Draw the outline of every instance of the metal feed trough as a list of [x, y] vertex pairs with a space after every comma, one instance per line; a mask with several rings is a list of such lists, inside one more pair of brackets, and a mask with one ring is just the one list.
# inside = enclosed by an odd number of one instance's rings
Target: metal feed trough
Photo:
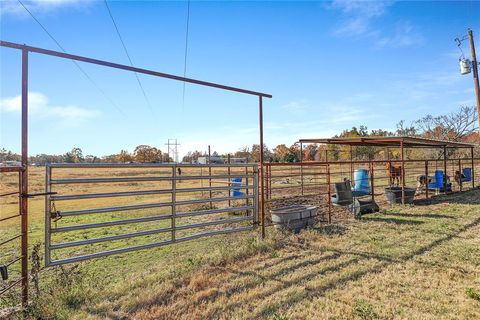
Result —
[[290, 230], [294, 232], [298, 232], [303, 229], [309, 226], [313, 226], [317, 215], [317, 207], [309, 205], [293, 205], [280, 208], [272, 209], [271, 211], [272, 221], [278, 228]]

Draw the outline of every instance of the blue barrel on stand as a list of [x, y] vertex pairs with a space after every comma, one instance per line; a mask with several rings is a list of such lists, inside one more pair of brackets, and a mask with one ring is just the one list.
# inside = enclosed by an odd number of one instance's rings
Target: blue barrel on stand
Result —
[[244, 193], [240, 191], [240, 190], [242, 183], [242, 178], [232, 178], [231, 181], [231, 186], [237, 188], [232, 189], [232, 196], [235, 197], [240, 197], [244, 195]]
[[354, 186], [353, 191], [358, 195], [366, 195], [370, 193], [370, 188], [369, 173], [367, 169], [356, 169], [354, 172]]

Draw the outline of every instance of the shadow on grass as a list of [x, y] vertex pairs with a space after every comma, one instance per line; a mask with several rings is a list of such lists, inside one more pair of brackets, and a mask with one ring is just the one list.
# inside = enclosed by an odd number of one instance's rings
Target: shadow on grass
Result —
[[460, 192], [456, 192], [447, 194], [433, 195], [428, 199], [423, 199], [415, 200], [415, 205], [420, 206], [424, 206], [433, 204], [448, 203], [461, 204], [480, 205], [480, 189], [476, 188]]
[[[311, 256], [307, 253], [300, 254], [296, 253], [286, 257], [272, 259], [258, 268], [246, 270], [232, 266], [221, 268], [229, 273], [218, 285], [227, 284], [226, 290], [222, 290], [212, 299], [221, 301], [226, 297], [226, 303], [210, 304], [214, 301], [196, 300], [191, 299], [191, 293], [186, 292], [183, 310], [179, 310], [180, 313], [199, 308], [204, 308], [209, 303], [208, 313], [204, 314], [205, 318], [217, 318], [225, 315], [254, 301], [260, 301], [266, 299], [271, 299], [276, 302], [256, 311], [253, 305], [248, 307], [252, 313], [247, 316], [251, 318], [265, 318], [294, 304], [324, 296], [330, 291], [342, 287], [351, 282], [358, 281], [367, 275], [381, 272], [385, 268], [397, 264], [402, 264], [433, 250], [464, 232], [480, 224], [480, 218], [478, 218], [441, 237], [424, 246], [412, 250], [398, 258], [391, 257], [374, 253], [351, 250], [340, 250], [332, 248], [325, 248], [321, 250], [327, 255]], [[378, 221], [388, 223], [414, 225], [425, 223], [421, 221], [371, 217], [365, 217], [365, 221]], [[337, 278], [326, 281], [313, 287], [314, 279], [325, 277], [333, 273], [339, 274]], [[152, 305], [159, 305], [178, 304], [174, 301], [164, 301], [160, 300], [152, 301]], [[245, 281], [239, 285], [229, 285], [235, 278], [246, 277]], [[295, 259], [303, 259], [289, 266], [283, 266], [284, 262], [297, 260]], [[293, 288], [300, 288], [298, 293], [284, 295]], [[358, 270], [346, 269], [356, 265], [363, 266]], [[374, 264], [367, 266], [362, 262], [375, 260]], [[266, 274], [270, 269], [278, 266], [279, 270]], [[334, 262], [329, 266], [325, 265], [326, 261]], [[332, 226], [334, 232], [344, 232], [335, 230], [336, 226]], [[318, 231], [322, 233], [322, 228], [314, 228]], [[432, 214], [432, 219], [440, 216]], [[422, 215], [412, 215], [412, 217], [419, 217]], [[446, 215], [442, 218], [453, 218]], [[247, 297], [239, 296], [244, 293]], [[267, 287], [266, 283], [271, 283]]]
[[363, 259], [373, 258], [377, 259], [378, 258], [381, 262], [373, 268], [367, 270], [355, 272], [334, 281], [331, 281], [324, 285], [309, 289], [307, 293], [300, 298], [297, 296], [290, 297], [277, 304], [273, 307], [269, 307], [268, 310], [263, 310], [258, 314], [254, 315], [253, 318], [265, 316], [270, 313], [279, 311], [282, 309], [305, 300], [309, 300], [323, 296], [330, 290], [344, 286], [347, 282], [356, 281], [367, 275], [381, 272], [384, 268], [397, 263], [404, 263], [411, 260], [432, 250], [462, 233], [480, 224], [480, 218], [478, 218], [470, 223], [465, 225], [454, 232], [436, 240], [429, 244], [411, 252], [398, 260], [389, 261], [389, 259], [381, 256], [376, 257], [368, 253], [364, 254], [360, 252], [352, 252], [351, 254], [358, 256], [359, 258], [354, 260], [359, 261]]
[[311, 229], [321, 234], [328, 235], [343, 235], [346, 233], [347, 229], [346, 227], [340, 224], [320, 224]]
[[434, 218], [443, 219], [455, 219], [455, 216], [450, 215], [438, 214], [434, 213], [428, 214], [412, 214], [396, 212], [392, 212], [388, 213], [382, 213], [383, 216], [391, 216], [400, 217], [419, 218], [431, 218], [436, 219]]
[[365, 216], [367, 217], [362, 217], [362, 221], [370, 221], [379, 222], [390, 223], [398, 225], [417, 225], [424, 224], [424, 222], [422, 221], [403, 219], [389, 218], [371, 217]]

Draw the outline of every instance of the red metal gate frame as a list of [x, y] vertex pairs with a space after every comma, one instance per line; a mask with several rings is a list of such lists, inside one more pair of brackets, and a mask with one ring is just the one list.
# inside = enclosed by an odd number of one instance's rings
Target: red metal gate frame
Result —
[[0, 46], [20, 50], [22, 51], [22, 77], [21, 81], [22, 85], [21, 129], [21, 172], [20, 195], [20, 213], [22, 216], [21, 224], [22, 232], [22, 303], [25, 307], [28, 302], [28, 196], [29, 198], [28, 189], [28, 56], [30, 52], [40, 54], [98, 65], [118, 69], [174, 80], [235, 92], [257, 96], [259, 100], [259, 119], [260, 141], [260, 172], [261, 206], [261, 232], [262, 238], [265, 237], [265, 214], [264, 209], [265, 205], [263, 164], [264, 160], [263, 123], [263, 98], [272, 98], [271, 94], [263, 93], [215, 83], [164, 73], [152, 70], [144, 69], [91, 58], [26, 45], [0, 40]]

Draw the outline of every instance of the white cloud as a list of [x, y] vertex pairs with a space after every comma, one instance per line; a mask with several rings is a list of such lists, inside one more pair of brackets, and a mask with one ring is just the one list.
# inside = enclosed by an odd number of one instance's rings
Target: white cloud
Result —
[[376, 21], [379, 20], [388, 13], [388, 9], [395, 1], [378, 1], [356, 0], [334, 0], [329, 8], [335, 10], [340, 11], [341, 17], [340, 21], [333, 33], [335, 36], [350, 37], [359, 37], [371, 39], [377, 49], [386, 48], [399, 48], [422, 44], [424, 39], [420, 32], [408, 21], [397, 21], [392, 28], [381, 28]]
[[[53, 11], [64, 8], [72, 7], [76, 7], [76, 8], [88, 6], [94, 2], [94, 0], [22, 0], [22, 3], [31, 11], [44, 13]], [[0, 15], [28, 16], [28, 14], [20, 3], [16, 0], [0, 0]]]
[[386, 13], [387, 9], [394, 1], [376, 1], [354, 0], [334, 0], [331, 5], [332, 9], [340, 10], [343, 16], [339, 26], [334, 33], [337, 35], [360, 35], [372, 32], [372, 21], [382, 16]]
[[[47, 96], [38, 92], [29, 92], [28, 97], [29, 115], [42, 118], [54, 118], [59, 120], [61, 124], [68, 125], [77, 125], [86, 120], [94, 118], [100, 115], [100, 112], [96, 110], [92, 110], [72, 105], [55, 106], [50, 104]], [[5, 112], [20, 112], [21, 108], [21, 95], [7, 98], [0, 100], [0, 111]]]
[[398, 22], [394, 34], [378, 38], [375, 43], [378, 48], [389, 47], [398, 48], [411, 46], [415, 45], [422, 44], [424, 40], [423, 36], [417, 32], [410, 22]]

